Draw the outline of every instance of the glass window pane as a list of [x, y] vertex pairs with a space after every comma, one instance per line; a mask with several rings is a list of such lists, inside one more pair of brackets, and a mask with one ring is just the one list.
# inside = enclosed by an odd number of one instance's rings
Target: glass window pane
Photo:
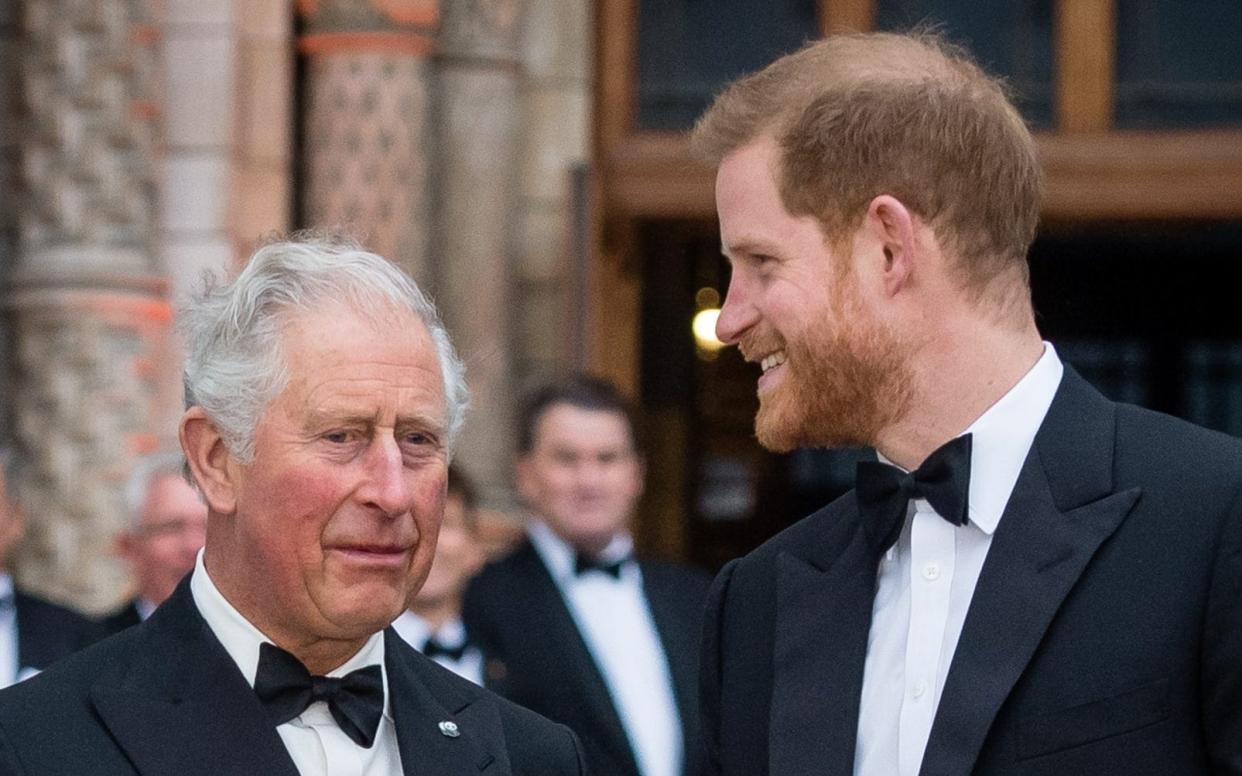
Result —
[[1242, 30], [1242, 3], [1237, 0], [1117, 0], [1117, 80], [1115, 100], [1115, 124], [1120, 129], [1201, 128], [1242, 125], [1242, 55], [1238, 50], [1238, 38]]
[[819, 35], [815, 0], [655, 0], [639, 3], [637, 125], [644, 130], [688, 130], [723, 85], [743, 74], [760, 69], [783, 54], [791, 52]]
[[1008, 2], [979, 2], [975, 0], [876, 0], [876, 25], [878, 29], [904, 31], [914, 27], [931, 25], [951, 41], [966, 46], [988, 72], [1006, 79], [1016, 94], [1016, 102], [1028, 122], [1037, 129], [1051, 128], [1053, 124], [1053, 94], [1052, 0], [1012, 0]]

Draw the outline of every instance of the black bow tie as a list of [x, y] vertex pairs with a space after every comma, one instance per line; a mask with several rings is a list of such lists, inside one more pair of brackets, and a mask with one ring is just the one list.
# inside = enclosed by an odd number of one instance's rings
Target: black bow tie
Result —
[[440, 657], [446, 657], [456, 662], [461, 660], [467, 648], [467, 644], [464, 640], [455, 646], [449, 646], [434, 637], [427, 639], [421, 651], [426, 656], [433, 659]]
[[268, 642], [260, 645], [260, 654], [254, 689], [273, 723], [278, 726], [296, 718], [315, 701], [325, 701], [333, 717], [344, 732], [360, 746], [370, 748], [374, 742], [384, 707], [384, 697], [382, 671], [379, 665], [366, 666], [338, 678], [311, 675], [304, 665], [292, 654]]
[[574, 569], [575, 575], [581, 575], [591, 571], [598, 571], [608, 575], [615, 579], [619, 579], [622, 567], [630, 558], [625, 557], [612, 562], [606, 562], [579, 552], [576, 556]]
[[958, 527], [968, 522], [968, 501], [971, 455], [971, 434], [966, 434], [950, 441], [929, 455], [918, 469], [908, 473], [895, 466], [877, 461], [865, 461], [857, 463], [856, 494], [865, 529], [874, 548], [879, 552], [887, 550], [897, 539], [901, 531], [910, 498], [925, 498], [940, 516]]

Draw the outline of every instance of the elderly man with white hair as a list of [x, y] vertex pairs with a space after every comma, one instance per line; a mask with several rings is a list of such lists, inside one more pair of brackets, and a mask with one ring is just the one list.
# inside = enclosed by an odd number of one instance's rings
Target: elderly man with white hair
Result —
[[569, 731], [461, 679], [410, 648], [388, 627], [429, 572], [443, 509], [448, 461], [467, 401], [463, 368], [434, 309], [412, 280], [387, 261], [350, 243], [299, 239], [263, 246], [233, 282], [209, 288], [180, 313], [186, 340], [186, 410], [180, 425], [181, 445], [208, 510], [206, 544], [192, 574], [150, 618], [0, 696], [0, 773], [225, 775], [523, 774], [545, 776], [583, 773], [578, 743]]

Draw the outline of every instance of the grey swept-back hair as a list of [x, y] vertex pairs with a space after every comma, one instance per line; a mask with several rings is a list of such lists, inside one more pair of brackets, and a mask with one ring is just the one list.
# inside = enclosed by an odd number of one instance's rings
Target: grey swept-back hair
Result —
[[184, 457], [179, 453], [159, 452], [145, 455], [138, 459], [132, 468], [124, 489], [125, 502], [129, 518], [130, 531], [137, 531], [142, 527], [143, 511], [151, 485], [164, 477], [174, 477], [185, 481]]
[[205, 289], [180, 308], [178, 326], [186, 345], [184, 383], [186, 407], [199, 406], [216, 425], [229, 451], [243, 464], [253, 461], [255, 428], [262, 414], [287, 383], [288, 373], [281, 347], [281, 325], [291, 314], [316, 311], [326, 304], [348, 302], [363, 316], [383, 302], [411, 312], [426, 326], [434, 345], [443, 380], [446, 409], [444, 445], [450, 453], [460, 430], [469, 398], [462, 364], [431, 301], [410, 277], [390, 262], [346, 238], [299, 235], [260, 247], [234, 281], [222, 284], [208, 276]]

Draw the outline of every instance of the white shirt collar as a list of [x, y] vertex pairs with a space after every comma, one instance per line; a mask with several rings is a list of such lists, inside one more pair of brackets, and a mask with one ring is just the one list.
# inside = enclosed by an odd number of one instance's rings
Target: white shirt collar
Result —
[[[241, 671], [247, 682], [253, 687], [258, 665], [260, 644], [273, 642], [237, 611], [218, 589], [205, 568], [204, 559], [205, 550], [200, 550], [190, 582], [191, 593], [195, 604], [203, 618]], [[392, 720], [391, 701], [386, 673], [384, 635], [381, 631], [372, 635], [360, 650], [346, 662], [326, 675], [332, 677], [339, 677], [364, 666], [380, 665], [383, 677], [385, 696], [385, 717]]]
[[969, 518], [985, 533], [990, 535], [994, 532], [1016, 484], [1035, 437], [1048, 411], [1062, 379], [1064, 368], [1051, 343], [1045, 342], [1043, 355], [1018, 383], [973, 423], [965, 432], [972, 434], [971, 477], [969, 493]]
[[[1003, 396], [962, 432], [972, 434], [971, 472], [969, 490], [969, 520], [987, 535], [994, 533], [1019, 476], [1032, 444], [1061, 382], [1064, 368], [1051, 343], [1044, 342], [1044, 351], [1033, 367]], [[881, 460], [892, 463], [880, 455]]]
[[0, 598], [8, 597], [15, 594], [14, 584], [12, 578], [8, 573], [0, 572]]
[[144, 621], [150, 617], [158, 605], [145, 597], [140, 596], [134, 599], [134, 607], [139, 615], [140, 619]]
[[[576, 550], [551, 530], [543, 521], [535, 519], [527, 523], [527, 532], [532, 544], [559, 585], [575, 578], [574, 570]], [[618, 561], [633, 554], [633, 541], [629, 533], [616, 534], [600, 554], [600, 560], [606, 562]]]

